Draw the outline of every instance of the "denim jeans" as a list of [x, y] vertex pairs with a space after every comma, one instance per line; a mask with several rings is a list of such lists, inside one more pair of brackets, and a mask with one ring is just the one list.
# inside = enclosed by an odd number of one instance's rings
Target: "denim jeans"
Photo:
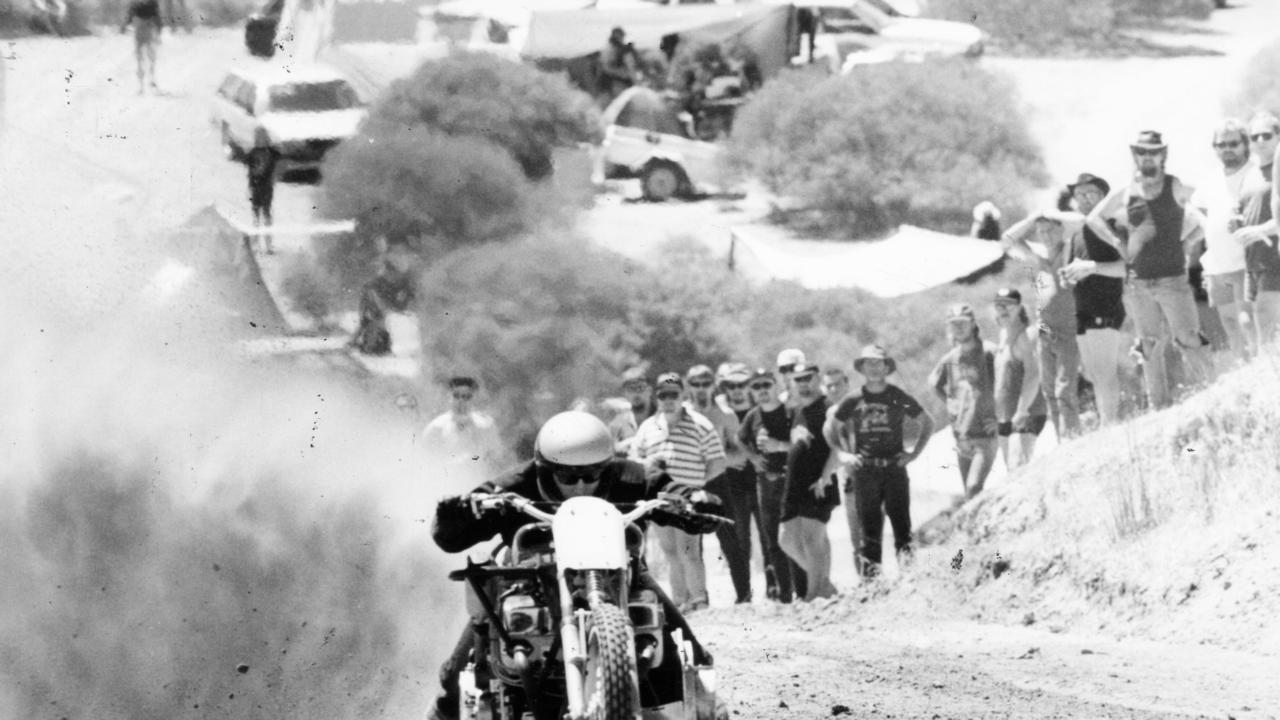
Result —
[[715, 533], [728, 568], [738, 602], [746, 602], [752, 598], [751, 577], [751, 526], [753, 517], [761, 534], [761, 548], [768, 547], [763, 536], [763, 528], [759, 519], [755, 470], [749, 465], [744, 468], [728, 468], [724, 474], [707, 484], [707, 490], [720, 497], [729, 517], [733, 520], [733, 525], [722, 524]]
[[1144, 357], [1144, 381], [1150, 405], [1154, 408], [1168, 407], [1172, 400], [1164, 352], [1171, 341], [1181, 354], [1190, 384], [1208, 383], [1213, 377], [1212, 363], [1208, 345], [1200, 332], [1199, 315], [1192, 289], [1183, 275], [1157, 279], [1132, 279], [1126, 283], [1125, 296], [1126, 306], [1134, 321], [1135, 332], [1141, 340]]
[[780, 474], [763, 471], [757, 474], [759, 514], [763, 538], [768, 544], [762, 543], [763, 558], [765, 562], [766, 583], [772, 598], [784, 603], [792, 602], [793, 596], [803, 597], [807, 589], [807, 583], [803, 570], [780, 548], [779, 539], [785, 480]]
[[893, 530], [896, 553], [902, 558], [911, 553], [912, 534], [910, 514], [910, 495], [909, 478], [905, 468], [896, 467], [862, 467], [855, 471], [853, 483], [862, 532], [862, 551], [864, 574], [870, 577], [878, 574], [882, 558], [882, 538], [886, 514]]

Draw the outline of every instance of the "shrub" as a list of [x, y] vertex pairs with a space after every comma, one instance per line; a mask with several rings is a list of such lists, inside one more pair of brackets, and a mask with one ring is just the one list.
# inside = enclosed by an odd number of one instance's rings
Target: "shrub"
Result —
[[1000, 76], [965, 62], [875, 64], [851, 75], [834, 77], [814, 83], [806, 73], [782, 77], [764, 88], [739, 113], [727, 154], [730, 165], [797, 203], [789, 219], [807, 231], [847, 238], [873, 236], [906, 222], [959, 231], [967, 230], [971, 206], [986, 198], [1007, 207], [1016, 207], [1029, 189], [1047, 182], [1043, 162], [1020, 114], [1012, 84]]
[[549, 176], [553, 147], [596, 140], [601, 132], [598, 115], [589, 96], [574, 89], [562, 78], [485, 53], [457, 52], [443, 59], [424, 62], [411, 77], [393, 82], [371, 111], [372, 117], [387, 123], [426, 128], [446, 135], [482, 138], [508, 151], [531, 180]]
[[357, 218], [362, 233], [399, 239], [426, 236], [444, 237], [459, 245], [509, 238], [525, 229], [532, 220], [529, 183], [508, 153], [493, 143], [475, 137], [451, 137], [421, 126], [396, 126], [383, 122], [366, 127], [359, 136], [337, 147], [326, 159], [322, 199], [324, 215], [340, 218]]
[[447, 255], [427, 271], [419, 284], [422, 290], [419, 308], [425, 356], [440, 377], [464, 369], [477, 374], [490, 397], [490, 405], [509, 439], [530, 435], [548, 415], [565, 408], [571, 399], [616, 385], [618, 372], [636, 358], [626, 348], [636, 342], [628, 328], [630, 306], [628, 269], [618, 257], [571, 239], [538, 239], [460, 249]]

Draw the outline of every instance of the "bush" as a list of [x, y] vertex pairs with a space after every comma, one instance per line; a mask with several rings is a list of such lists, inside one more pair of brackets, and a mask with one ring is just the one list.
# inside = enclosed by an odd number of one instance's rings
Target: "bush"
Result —
[[967, 230], [972, 206], [985, 198], [1005, 207], [1017, 207], [1030, 189], [1047, 183], [1043, 162], [1020, 113], [1012, 84], [1002, 77], [966, 62], [887, 63], [863, 68], [856, 73], [813, 82], [811, 74], [791, 74], [769, 84], [740, 110], [727, 154], [731, 167], [762, 182], [768, 189], [798, 203], [786, 219], [807, 232], [847, 238], [874, 236], [907, 222], [960, 232]]
[[425, 356], [440, 379], [464, 369], [479, 377], [507, 438], [529, 437], [546, 417], [566, 407], [571, 399], [616, 386], [618, 373], [637, 358], [628, 348], [638, 341], [627, 325], [631, 308], [629, 269], [615, 256], [574, 240], [529, 239], [498, 246], [488, 245], [454, 251], [431, 268], [421, 279], [422, 294], [419, 307]]
[[528, 177], [536, 180], [550, 175], [553, 147], [597, 140], [601, 132], [598, 115], [589, 96], [574, 89], [562, 78], [485, 53], [458, 52], [440, 60], [427, 61], [409, 78], [393, 82], [371, 111], [372, 117], [390, 124], [427, 128], [449, 136], [482, 138], [508, 151]]
[[534, 220], [530, 185], [507, 151], [495, 144], [476, 137], [451, 137], [421, 125], [406, 126], [377, 121], [366, 126], [357, 137], [336, 147], [325, 159], [321, 198], [323, 214], [333, 218], [356, 218], [362, 234], [369, 236], [385, 235], [394, 240], [428, 236], [447, 238], [459, 245], [509, 238], [525, 229]]

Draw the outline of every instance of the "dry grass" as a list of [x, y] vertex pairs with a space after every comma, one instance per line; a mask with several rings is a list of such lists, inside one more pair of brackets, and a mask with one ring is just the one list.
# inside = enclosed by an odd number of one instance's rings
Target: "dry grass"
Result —
[[[1211, 388], [1170, 409], [1088, 435], [1039, 458], [1004, 485], [962, 509], [956, 518], [957, 530], [940, 548], [931, 549], [926, 571], [932, 578], [964, 589], [966, 607], [981, 617], [1003, 622], [1044, 622], [1056, 625], [1276, 652], [1280, 626], [1262, 600], [1280, 594], [1280, 522], [1280, 436], [1280, 365], [1264, 359], [1225, 376]], [[958, 572], [951, 570], [948, 560], [960, 548], [973, 560]], [[996, 577], [991, 559], [998, 555], [1009, 563], [1009, 571]]]

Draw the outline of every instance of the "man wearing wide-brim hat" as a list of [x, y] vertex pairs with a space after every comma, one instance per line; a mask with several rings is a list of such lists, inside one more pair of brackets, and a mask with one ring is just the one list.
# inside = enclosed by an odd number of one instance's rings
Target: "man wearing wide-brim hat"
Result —
[[[861, 534], [854, 542], [861, 559], [854, 563], [864, 577], [877, 575], [881, 561], [884, 518], [887, 513], [894, 533], [895, 549], [901, 562], [909, 559], [912, 549], [909, 478], [905, 466], [922, 453], [933, 432], [933, 419], [914, 397], [886, 380], [896, 369], [896, 362], [881, 345], [869, 345], [854, 359], [853, 366], [867, 381], [844, 398], [829, 417], [823, 431], [840, 462], [851, 470], [844, 492], [851, 532]], [[910, 453], [904, 450], [905, 425], [908, 418], [918, 423], [918, 437]]]
[[1101, 238], [1119, 249], [1131, 269], [1125, 296], [1145, 358], [1144, 379], [1150, 403], [1155, 408], [1168, 406], [1172, 400], [1163, 353], [1171, 340], [1182, 355], [1192, 384], [1207, 383], [1214, 376], [1207, 342], [1200, 332], [1198, 309], [1187, 278], [1187, 254], [1198, 254], [1203, 244], [1203, 217], [1189, 202], [1192, 189], [1164, 169], [1169, 150], [1160, 132], [1143, 130], [1130, 145], [1135, 170], [1132, 182], [1111, 192], [1087, 217], [1087, 225]]

